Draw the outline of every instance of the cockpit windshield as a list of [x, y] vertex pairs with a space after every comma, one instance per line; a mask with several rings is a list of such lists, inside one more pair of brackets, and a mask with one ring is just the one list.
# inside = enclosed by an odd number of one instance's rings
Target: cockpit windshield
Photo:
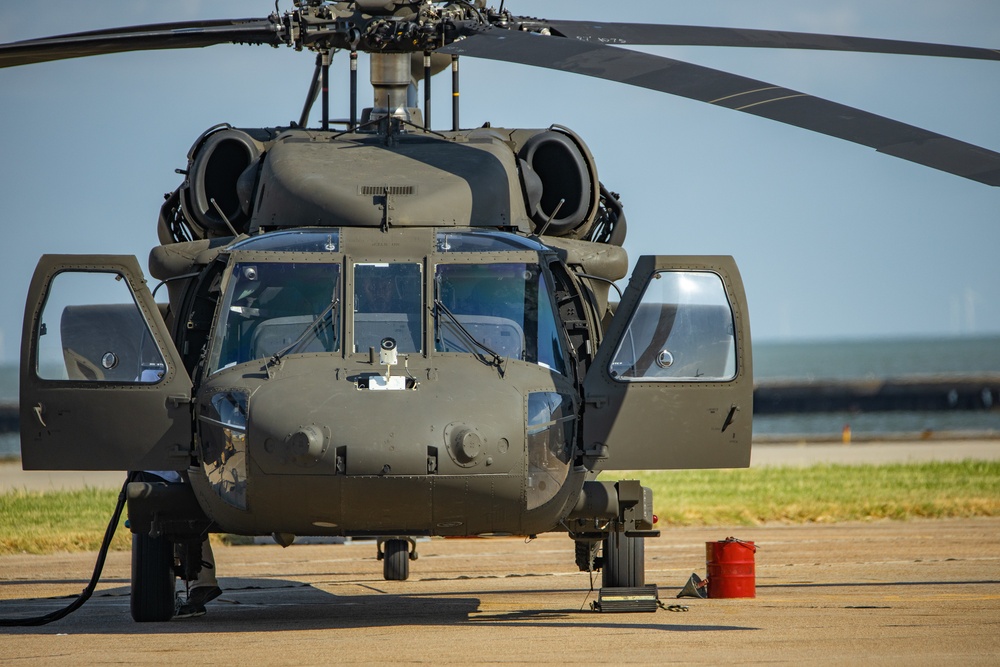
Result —
[[435, 328], [435, 349], [440, 352], [479, 352], [469, 336], [501, 357], [521, 360], [537, 364], [565, 374], [564, 354], [553, 302], [545, 275], [535, 263], [491, 263], [487, 264], [438, 264], [435, 274], [435, 296], [455, 318], [437, 316]]
[[336, 305], [339, 301], [340, 265], [331, 263], [261, 262], [238, 262], [233, 266], [212, 345], [210, 370], [214, 371], [251, 360], [268, 358], [277, 353], [334, 352], [340, 349], [340, 310]]
[[436, 248], [438, 252], [483, 252], [528, 251], [540, 252], [546, 249], [544, 245], [533, 239], [507, 232], [487, 231], [464, 231], [460, 232], [447, 231], [436, 233]]
[[340, 237], [339, 228], [327, 228], [325, 229], [301, 229], [273, 231], [263, 235], [248, 238], [231, 245], [229, 251], [273, 251], [296, 252], [337, 252], [340, 244]]
[[399, 353], [418, 353], [422, 351], [422, 321], [421, 317], [423, 284], [422, 264], [416, 263], [392, 262], [358, 263], [354, 265], [354, 353], [366, 352], [371, 348], [379, 349], [383, 340], [392, 339]]
[[404, 259], [367, 260], [356, 248], [346, 251], [340, 245], [351, 242], [334, 230], [306, 230], [263, 235], [242, 241], [231, 255], [208, 357], [208, 373], [247, 362], [304, 353], [340, 353], [345, 356], [364, 355], [388, 345], [402, 354], [457, 353], [485, 356], [498, 363], [504, 359], [525, 361], [565, 375], [567, 370], [566, 352], [550, 274], [534, 260], [545, 246], [513, 234], [466, 232], [437, 233], [434, 251], [423, 261], [412, 255]]

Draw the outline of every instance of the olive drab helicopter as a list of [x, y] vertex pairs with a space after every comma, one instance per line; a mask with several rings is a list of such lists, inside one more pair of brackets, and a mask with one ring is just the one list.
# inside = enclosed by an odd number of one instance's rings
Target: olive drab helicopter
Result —
[[[22, 462], [25, 469], [179, 471], [185, 483], [133, 481], [126, 486], [132, 539], [132, 616], [137, 621], [165, 621], [173, 615], [175, 576], [191, 579], [201, 565], [200, 544], [210, 532], [272, 537], [285, 546], [299, 536], [372, 536], [386, 580], [406, 579], [422, 536], [568, 534], [581, 571], [601, 571], [604, 590], [631, 589], [621, 600], [643, 598], [645, 539], [659, 535], [649, 488], [614, 471], [749, 466], [751, 449], [752, 363], [747, 301], [732, 257], [650, 255], [639, 258], [623, 294], [614, 284], [627, 275], [624, 204], [599, 178], [595, 160], [581, 136], [560, 124], [538, 129], [460, 126], [457, 105], [459, 56], [493, 59], [583, 74], [678, 95], [820, 132], [988, 185], [1000, 185], [1000, 154], [915, 127], [767, 83], [617, 46], [622, 45], [704, 45], [860, 51], [1000, 60], [1000, 53], [986, 49], [812, 34], [685, 26], [533, 19], [479, 2], [414, 0], [309, 1], [259, 19], [217, 20], [117, 28], [0, 45], [0, 67], [136, 50], [193, 48], [221, 44], [288, 46], [315, 53], [315, 71], [298, 124], [265, 128], [211, 127], [194, 141], [179, 186], [162, 204], [147, 273], [158, 284], [151, 290], [135, 257], [110, 255], [46, 255], [40, 259], [27, 296], [22, 340], [20, 402]], [[328, 97], [330, 66], [342, 51], [351, 67], [350, 118], [331, 120]], [[451, 130], [431, 125], [430, 80], [450, 70], [455, 101]], [[357, 115], [357, 54], [369, 53], [373, 105]], [[308, 124], [315, 101], [323, 104], [319, 125]]]

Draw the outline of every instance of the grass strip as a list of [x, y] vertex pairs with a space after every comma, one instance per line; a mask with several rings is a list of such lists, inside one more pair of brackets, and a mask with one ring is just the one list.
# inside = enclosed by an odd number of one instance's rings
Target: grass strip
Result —
[[[96, 551], [99, 547], [117, 502], [119, 490], [111, 490], [88, 488], [82, 490], [45, 492], [16, 490], [0, 495], [0, 555], [18, 553], [44, 554], [62, 551]], [[123, 525], [125, 512], [116, 532], [111, 546], [112, 550], [129, 550], [131, 543], [130, 533]]]
[[766, 522], [809, 523], [895, 519], [1000, 516], [1000, 462], [964, 461], [859, 466], [819, 465], [804, 468], [790, 467], [769, 467], [729, 470], [650, 471], [636, 473], [604, 473], [602, 480], [637, 478], [653, 490], [654, 510], [663, 526], [754, 525]]
[[[603, 479], [639, 479], [654, 490], [654, 512], [660, 517], [660, 526], [754, 525], [766, 522], [804, 523], [888, 519], [1000, 516], [1000, 462], [967, 461], [953, 462], [865, 466], [819, 465], [805, 468], [775, 467], [729, 470], [650, 471], [631, 473], [604, 473]], [[118, 490], [87, 489], [55, 492], [16, 491], [0, 494], [0, 555], [19, 553], [50, 553], [60, 551], [96, 551], [117, 500]], [[120, 525], [111, 548], [126, 551], [130, 545], [130, 533]]]

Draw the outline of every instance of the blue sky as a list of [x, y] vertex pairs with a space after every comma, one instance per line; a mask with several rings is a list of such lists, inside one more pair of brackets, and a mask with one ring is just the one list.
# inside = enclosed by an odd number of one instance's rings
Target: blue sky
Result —
[[[734, 254], [744, 276], [756, 341], [985, 334], [1000, 334], [1000, 190], [875, 153], [869, 149], [742, 114], [623, 85], [527, 67], [464, 59], [462, 63], [463, 126], [543, 127], [555, 122], [576, 129], [594, 152], [603, 183], [622, 195], [629, 224], [628, 250], [633, 260], [642, 254]], [[156, 239], [155, 225], [162, 194], [177, 187], [188, 149], [201, 132], [220, 121], [247, 127], [285, 124], [298, 116], [314, 62], [311, 54], [259, 47], [220, 46], [190, 51], [123, 54], [0, 70], [0, 113], [5, 131], [0, 166], [0, 283], [0, 363], [15, 363], [25, 294], [35, 262], [42, 253], [117, 253], [138, 255], [142, 264]], [[692, 48], [648, 49], [811, 93], [1000, 151], [1000, 63], [879, 55]], [[594, 0], [510, 0], [506, 5], [518, 13], [550, 17], [712, 25], [823, 32], [1000, 48], [1000, 4], [989, 0], [880, 0], [729, 0], [601, 2]], [[271, 1], [100, 2], [56, 1], [44, 3], [4, 3], [0, 9], [0, 42], [121, 25], [205, 18], [263, 16], [274, 9]], [[346, 54], [334, 58], [334, 116], [346, 116]], [[435, 126], [450, 127], [448, 82], [442, 78], [435, 88]], [[607, 7], [621, 7], [626, 13], [611, 15]]]

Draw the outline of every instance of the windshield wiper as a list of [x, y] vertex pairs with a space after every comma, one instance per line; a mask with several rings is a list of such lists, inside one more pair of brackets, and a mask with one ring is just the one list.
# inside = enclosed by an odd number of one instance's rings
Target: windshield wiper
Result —
[[463, 326], [459, 319], [438, 299], [434, 299], [435, 306], [438, 313], [444, 313], [461, 333], [475, 346], [487, 354], [493, 357], [493, 365], [500, 369], [503, 359], [499, 354], [485, 344], [481, 342]]
[[334, 312], [339, 305], [339, 297], [327, 305], [324, 309], [303, 332], [299, 335], [297, 339], [277, 352], [270, 358], [268, 366], [280, 363], [282, 357], [298, 348], [308, 337], [316, 331], [319, 324], [325, 320], [327, 316]]

